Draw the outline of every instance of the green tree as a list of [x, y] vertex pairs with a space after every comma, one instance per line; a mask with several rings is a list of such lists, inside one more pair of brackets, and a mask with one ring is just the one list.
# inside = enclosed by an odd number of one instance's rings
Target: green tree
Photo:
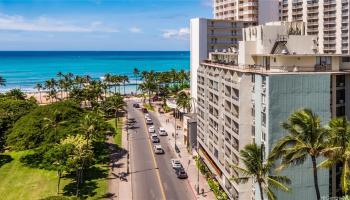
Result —
[[148, 99], [150, 105], [151, 103], [151, 96], [152, 92], [154, 92], [157, 87], [156, 82], [155, 76], [155, 72], [153, 71], [148, 72], [144, 71], [142, 73], [142, 78], [143, 82], [139, 85], [140, 90], [144, 92], [142, 93], [147, 93], [148, 95]]
[[270, 200], [275, 200], [276, 197], [273, 191], [275, 189], [279, 189], [287, 192], [291, 190], [286, 186], [292, 182], [285, 176], [272, 175], [270, 172], [272, 171], [273, 161], [268, 159], [269, 160], [264, 161], [263, 156], [263, 149], [255, 144], [247, 144], [240, 152], [241, 159], [243, 164], [244, 164], [245, 168], [235, 165], [231, 166], [243, 175], [240, 177], [233, 177], [234, 180], [240, 183], [246, 183], [250, 179], [257, 183], [259, 188], [261, 200], [264, 200], [264, 191]]
[[52, 168], [56, 170], [58, 179], [57, 184], [57, 194], [59, 194], [60, 190], [60, 188], [61, 180], [64, 174], [68, 169], [68, 159], [71, 154], [72, 154], [74, 145], [73, 147], [71, 144], [56, 144], [46, 152], [45, 151], [44, 157], [45, 161], [52, 165]]
[[137, 96], [138, 86], [138, 80], [140, 72], [138, 68], [134, 68], [133, 71], [134, 76], [136, 83], [136, 89], [135, 87], [136, 90], [135, 91]]
[[99, 132], [100, 122], [97, 117], [97, 116], [90, 113], [89, 113], [85, 115], [81, 121], [80, 125], [80, 129], [83, 136], [85, 136], [86, 142], [87, 140], [87, 145], [89, 145], [91, 140], [95, 138], [99, 138], [98, 133], [102, 133], [101, 132], [100, 130]]
[[350, 181], [349, 183], [350, 177], [350, 122], [344, 117], [338, 117], [340, 118], [335, 118], [330, 121], [327, 130], [329, 134], [327, 143], [327, 147], [321, 152], [327, 159], [321, 162], [320, 166], [324, 168], [331, 168], [335, 165], [342, 165], [341, 181], [341, 187], [343, 194], [347, 194], [350, 189]]
[[83, 177], [84, 169], [88, 168], [91, 164], [93, 160], [93, 153], [91, 145], [88, 145], [84, 135], [80, 135], [79, 134], [74, 136], [69, 136], [60, 143], [63, 145], [70, 145], [73, 147], [72, 154], [68, 157], [67, 164], [67, 165], [71, 170], [76, 172], [76, 196], [79, 196], [80, 184], [82, 184], [84, 180]]
[[283, 128], [288, 131], [288, 135], [285, 136], [278, 140], [272, 151], [271, 156], [273, 159], [281, 158], [281, 169], [287, 166], [292, 165], [298, 165], [303, 164], [308, 157], [310, 157], [312, 162], [313, 174], [314, 180], [314, 184], [317, 200], [320, 200], [320, 192], [318, 183], [317, 164], [317, 159], [325, 148], [326, 146], [326, 141], [325, 141], [327, 133], [323, 127], [321, 126], [321, 122], [319, 117], [309, 109], [302, 109], [293, 113], [288, 119], [288, 121], [282, 124]]
[[25, 100], [26, 98], [26, 94], [19, 89], [16, 88], [11, 90], [7, 92], [6, 91], [6, 96], [17, 100]]
[[5, 86], [6, 84], [6, 82], [5, 77], [4, 79], [1, 75], [0, 77], [0, 86]]
[[124, 92], [124, 96], [126, 94], [125, 87], [126, 87], [126, 83], [129, 83], [129, 79], [128, 76], [124, 75], [125, 76], [121, 76], [121, 79], [123, 84]]
[[37, 83], [34, 88], [38, 90], [39, 94], [40, 104], [42, 103], [42, 93], [43, 85], [41, 83]]
[[190, 112], [191, 110], [191, 97], [183, 91], [179, 93], [176, 98], [176, 102], [177, 106], [179, 109], [183, 109], [187, 112]]
[[67, 122], [63, 120], [63, 116], [62, 113], [57, 110], [55, 110], [51, 118], [47, 117], [43, 118], [44, 126], [43, 128], [47, 130], [48, 129], [52, 129], [54, 130], [54, 134], [52, 139], [49, 140], [52, 141], [59, 141], [58, 130], [60, 125], [62, 125], [66, 123]]
[[115, 122], [117, 128], [118, 126], [119, 115], [121, 111], [125, 109], [126, 103], [124, 101], [123, 97], [119, 94], [115, 94], [114, 96], [108, 97], [104, 105], [104, 108], [106, 112], [111, 111], [113, 111], [115, 116]]

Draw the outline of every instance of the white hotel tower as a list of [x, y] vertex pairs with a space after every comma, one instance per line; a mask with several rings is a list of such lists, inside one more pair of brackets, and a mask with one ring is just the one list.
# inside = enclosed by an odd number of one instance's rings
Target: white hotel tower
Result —
[[307, 26], [306, 30], [308, 35], [317, 35], [318, 39], [317, 44], [318, 44], [320, 53], [327, 53], [348, 54], [350, 53], [349, 36], [349, 0], [280, 0], [280, 21], [302, 21], [307, 23]]

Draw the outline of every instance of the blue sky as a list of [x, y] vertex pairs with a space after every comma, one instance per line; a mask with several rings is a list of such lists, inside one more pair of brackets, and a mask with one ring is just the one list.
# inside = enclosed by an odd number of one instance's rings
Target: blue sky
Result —
[[189, 50], [189, 20], [194, 17], [211, 17], [212, 13], [211, 0], [66, 0], [0, 0], [0, 50]]

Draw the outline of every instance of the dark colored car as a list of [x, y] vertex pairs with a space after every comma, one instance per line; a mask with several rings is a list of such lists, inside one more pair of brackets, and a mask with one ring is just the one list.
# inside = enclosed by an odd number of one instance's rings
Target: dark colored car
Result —
[[134, 103], [133, 106], [135, 108], [140, 108], [140, 105], [138, 103]]
[[185, 172], [184, 168], [179, 168], [175, 170], [175, 172], [177, 176], [177, 178], [181, 179], [185, 179], [188, 178], [186, 171]]
[[142, 112], [144, 113], [148, 113], [148, 112], [147, 108], [142, 108]]

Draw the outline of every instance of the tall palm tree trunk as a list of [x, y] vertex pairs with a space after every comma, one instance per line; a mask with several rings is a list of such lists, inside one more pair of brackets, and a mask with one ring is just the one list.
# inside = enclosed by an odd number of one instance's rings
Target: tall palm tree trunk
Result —
[[136, 75], [135, 79], [136, 81], [135, 92], [136, 96], [137, 94], [138, 87], [137, 80], [138, 79]]
[[260, 196], [261, 200], [264, 200], [264, 196], [262, 186], [260, 181], [258, 181], [258, 184], [260, 192]]
[[60, 169], [58, 172], [58, 177], [57, 190], [57, 194], [59, 194], [60, 188], [60, 184], [62, 175], [62, 171]]
[[313, 169], [314, 183], [314, 188], [315, 186], [317, 200], [320, 200], [320, 192], [318, 182], [317, 167], [316, 157], [315, 156], [311, 156]]

